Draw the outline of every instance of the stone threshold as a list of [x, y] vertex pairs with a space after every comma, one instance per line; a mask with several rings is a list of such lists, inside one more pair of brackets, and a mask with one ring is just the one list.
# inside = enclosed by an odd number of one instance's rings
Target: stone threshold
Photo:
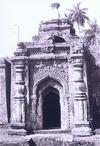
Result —
[[57, 134], [70, 133], [70, 131], [69, 130], [57, 129], [44, 129], [40, 130], [34, 130], [34, 132], [32, 133], [37, 134]]

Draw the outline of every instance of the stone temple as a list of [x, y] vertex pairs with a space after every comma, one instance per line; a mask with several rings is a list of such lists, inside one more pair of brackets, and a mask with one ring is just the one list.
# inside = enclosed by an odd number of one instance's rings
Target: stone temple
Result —
[[32, 38], [32, 42], [19, 42], [16, 50], [14, 53], [14, 57], [10, 58], [6, 58], [0, 59], [0, 126], [10, 127], [9, 133], [15, 133], [29, 134], [44, 131], [54, 131], [58, 130], [58, 132], [69, 132], [73, 135], [77, 135], [86, 136], [91, 135], [93, 130], [100, 128], [100, 76], [99, 69], [93, 60], [92, 56], [88, 50], [84, 46], [80, 41], [79, 37], [75, 34], [75, 30], [70, 22], [66, 19], [53, 19], [45, 22], [41, 22], [38, 34]]

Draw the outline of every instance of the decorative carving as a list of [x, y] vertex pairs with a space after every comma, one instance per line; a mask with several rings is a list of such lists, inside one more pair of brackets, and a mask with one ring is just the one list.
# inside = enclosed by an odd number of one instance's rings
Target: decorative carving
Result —
[[46, 67], [45, 66], [41, 60], [40, 63], [36, 64], [35, 67], [39, 69], [40, 68]]
[[15, 97], [13, 98], [19, 98], [19, 99], [25, 96], [26, 88], [25, 90], [25, 85], [17, 84], [15, 86]]
[[46, 47], [41, 48], [41, 52], [46, 53], [52, 53], [54, 49], [55, 48], [51, 47], [48, 46]]
[[78, 59], [78, 55], [77, 57], [73, 58], [75, 57], [70, 58], [70, 63], [72, 63], [74, 65], [83, 65], [84, 62], [83, 57], [79, 57]]
[[[61, 130], [67, 130], [71, 129], [76, 126], [82, 127], [83, 125], [86, 126], [85, 122], [87, 122], [87, 101], [86, 86], [84, 86], [84, 79], [87, 85], [87, 78], [86, 80], [87, 75], [85, 74], [83, 79], [84, 59], [84, 54], [83, 45], [80, 40], [75, 34], [72, 24], [71, 24], [66, 21], [68, 19], [55, 19], [57, 20], [52, 20], [42, 23], [38, 34], [32, 38], [34, 42], [27, 42], [23, 43], [23, 42], [18, 43], [17, 48], [15, 52], [15, 56], [12, 60], [13, 64], [11, 67], [11, 92], [12, 97], [11, 100], [12, 110], [11, 121], [13, 125], [20, 128], [26, 126], [25, 129], [27, 129], [27, 125], [29, 125], [30, 129], [36, 129], [42, 128], [43, 116], [43, 108], [42, 110], [43, 104], [44, 96], [49, 93], [54, 92], [59, 96], [59, 101], [61, 108]], [[7, 77], [7, 80], [5, 81], [9, 87], [10, 81], [9, 77], [10, 77], [7, 73], [10, 67], [6, 69], [7, 65], [5, 64], [5, 60], [0, 60], [0, 69], [1, 67], [0, 73], [1, 83], [3, 77]], [[92, 78], [94, 84], [99, 84], [97, 78], [93, 73], [94, 76], [89, 78]], [[97, 85], [92, 92], [97, 94], [92, 96], [99, 97], [99, 91], [95, 92]], [[91, 66], [90, 60], [87, 60], [87, 65]], [[10, 91], [6, 90], [9, 92], [8, 102], [10, 99]], [[93, 68], [91, 68], [88, 74], [92, 72]], [[3, 74], [2, 70], [3, 66], [5, 69]], [[88, 88], [92, 89], [92, 85]], [[97, 104], [98, 108], [99, 106], [98, 102]], [[94, 81], [95, 76], [96, 79]], [[27, 62], [28, 59], [28, 64]], [[99, 90], [99, 86], [98, 89]]]
[[34, 67], [34, 82], [36, 82], [45, 76], [52, 76], [57, 77], [60, 81], [62, 79], [63, 80], [67, 80], [68, 78], [68, 65], [67, 61], [59, 62], [61, 61], [56, 62], [58, 61], [48, 61], [50, 62], [46, 61], [45, 62], [39, 61], [41, 62], [37, 62], [37, 63]]
[[[84, 49], [80, 48], [75, 49], [75, 47], [72, 51], [73, 54], [83, 54], [83, 50]], [[76, 47], [77, 47], [77, 46], [76, 45]]]
[[36, 73], [35, 75], [34, 73], [34, 82], [38, 82], [36, 81], [41, 80], [41, 78], [45, 77], [46, 76], [53, 76], [59, 79], [59, 80], [63, 79], [61, 80], [65, 80], [66, 76], [65, 71], [63, 69], [51, 67], [49, 66], [45, 67], [43, 69], [39, 69]]
[[61, 36], [62, 38], [62, 32], [55, 30], [57, 31], [53, 31], [50, 35], [51, 37], [55, 35], [56, 36]]
[[14, 64], [15, 68], [15, 87], [14, 85], [15, 94], [13, 98], [13, 113], [11, 121], [12, 119], [12, 125], [16, 127], [16, 126], [20, 127], [20, 128], [25, 126], [25, 97], [26, 93], [25, 80], [25, 71], [26, 59], [24, 55], [25, 55], [25, 47], [24, 43], [18, 43], [18, 48], [16, 52], [15, 53], [15, 58], [12, 60]]
[[83, 49], [83, 43], [79, 41], [81, 40], [77, 39], [75, 40], [77, 41], [74, 41], [72, 46], [71, 47], [71, 54], [83, 54], [84, 50]]
[[[60, 61], [62, 60], [48, 60], [46, 61], [39, 61], [34, 63], [34, 70], [35, 72], [38, 68], [42, 68], [46, 66], [50, 66], [58, 68], [62, 68], [63, 69], [68, 68], [68, 61], [66, 60]], [[32, 68], [31, 67], [31, 69], [32, 69]]]
[[77, 128], [77, 125], [79, 125], [83, 126], [83, 122], [85, 126], [86, 124], [85, 128], [86, 127], [88, 122], [87, 115], [87, 105], [86, 90], [84, 81], [83, 76], [83, 66], [84, 62], [83, 57], [83, 52], [81, 52], [80, 48], [81, 50], [80, 44], [76, 46], [75, 47], [76, 50], [74, 50], [72, 55], [71, 57], [71, 61], [73, 64], [73, 72], [74, 78], [73, 76], [74, 81], [73, 79], [74, 89], [73, 87], [74, 91], [74, 96], [73, 94], [74, 100], [74, 113], [75, 111], [74, 119], [75, 125]]
[[[37, 124], [33, 127], [37, 126], [36, 127], [41, 129], [41, 116], [42, 114], [39, 107], [41, 107], [41, 97], [42, 91], [37, 94], [37, 88], [38, 86], [40, 90], [42, 89], [44, 90], [47, 86], [47, 85], [49, 81], [49, 85], [54, 87], [55, 88], [59, 90], [59, 92], [61, 92], [61, 101], [62, 100], [61, 104], [63, 104], [66, 99], [64, 98], [68, 98], [69, 94], [68, 79], [68, 60], [51, 60], [47, 59], [49, 60], [43, 60], [32, 62], [30, 65], [30, 71], [31, 77], [30, 81], [32, 85], [31, 86], [30, 93], [33, 93], [31, 94], [36, 95], [35, 98], [35, 102], [33, 102], [32, 106], [34, 106], [34, 109], [33, 114], [37, 119], [34, 124]], [[65, 127], [69, 125], [71, 124], [69, 123], [65, 124], [64, 119], [70, 119], [70, 114], [67, 116], [66, 114], [62, 113], [63, 114], [64, 114], [62, 118], [63, 120], [62, 124], [64, 128]], [[58, 88], [57, 82], [61, 83], [61, 85], [63, 88], [63, 94], [61, 91], [62, 91], [62, 88], [60, 87]], [[48, 81], [46, 80], [46, 82], [42, 85], [44, 86], [40, 86], [40, 82], [41, 84], [45, 79], [48, 79]], [[67, 111], [67, 113], [71, 112], [66, 107], [65, 112], [66, 113]], [[55, 85], [53, 81], [52, 83], [52, 80], [56, 81], [56, 83]], [[39, 98], [37, 103], [36, 101], [37, 97], [38, 99]], [[66, 103], [65, 107], [66, 105], [70, 103]], [[66, 120], [68, 121], [70, 122], [70, 120]], [[66, 116], [64, 116], [65, 114]]]

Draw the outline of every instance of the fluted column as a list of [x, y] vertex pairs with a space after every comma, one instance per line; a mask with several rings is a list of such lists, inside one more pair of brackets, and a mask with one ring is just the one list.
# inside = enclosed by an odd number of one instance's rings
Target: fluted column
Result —
[[87, 99], [85, 85], [83, 77], [83, 69], [84, 63], [83, 52], [79, 52], [81, 53], [76, 53], [71, 55], [71, 61], [73, 68], [73, 82], [74, 88], [72, 89], [74, 89], [73, 93], [74, 105], [74, 127], [72, 131], [73, 134], [75, 135], [79, 135], [83, 136], [86, 135], [90, 135], [91, 131], [91, 129], [89, 127], [88, 114], [87, 116], [88, 112], [87, 110], [88, 108]]
[[23, 43], [18, 43], [18, 47], [15, 53], [15, 57], [12, 60], [13, 64], [14, 62], [15, 70], [15, 79], [14, 94], [12, 101], [12, 110], [11, 121], [11, 125], [12, 129], [14, 126], [14, 129], [18, 129], [25, 128], [25, 100], [26, 100], [25, 96], [26, 92], [25, 83], [25, 68], [26, 62], [25, 51], [25, 47]]

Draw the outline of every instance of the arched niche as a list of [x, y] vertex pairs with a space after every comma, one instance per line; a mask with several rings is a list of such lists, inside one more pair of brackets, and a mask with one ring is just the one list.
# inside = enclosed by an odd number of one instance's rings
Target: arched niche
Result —
[[52, 43], [65, 43], [65, 39], [62, 37], [57, 35], [53, 35], [49, 38], [48, 39], [48, 40], [52, 40]]
[[[61, 77], [60, 79], [55, 76], [56, 77], [50, 76], [45, 76], [44, 78], [40, 78], [40, 80], [39, 80], [35, 83], [33, 88], [33, 92], [32, 96], [30, 96], [32, 103], [31, 102], [32, 107], [30, 107], [31, 111], [31, 121], [33, 129], [45, 129], [45, 128], [43, 121], [43, 104], [44, 98], [47, 99], [50, 95], [52, 91], [53, 96], [56, 96], [57, 102], [54, 104], [58, 103], [59, 105], [59, 110], [60, 116], [59, 123], [61, 124], [55, 125], [54, 126], [56, 128], [60, 128], [62, 130], [69, 130], [70, 128], [70, 120], [69, 99], [67, 96], [65, 88], [66, 88], [66, 85], [63, 83]], [[46, 127], [46, 128], [50, 129], [50, 127]], [[52, 129], [54, 127], [52, 126], [51, 126]], [[49, 94], [48, 96], [46, 95]], [[53, 98], [52, 99], [53, 101]]]
[[[58, 81], [52, 78], [48, 77], [46, 78], [39, 82], [39, 83], [36, 89], [36, 125], [37, 129], [45, 129], [46, 127], [43, 125], [45, 125], [43, 119], [44, 121], [43, 116], [43, 110], [46, 103], [45, 104], [43, 103], [47, 100], [48, 103], [48, 100], [52, 100], [51, 102], [55, 101], [53, 102], [55, 102], [55, 107], [56, 105], [60, 115], [57, 117], [59, 120], [59, 122], [58, 127], [56, 124], [54, 127], [51, 125], [51, 128], [61, 128], [62, 114], [60, 112], [62, 107], [63, 99], [63, 94], [64, 96], [63, 90], [64, 92], [62, 84]], [[53, 98], [51, 97], [52, 99], [49, 98], [50, 94], [51, 96], [52, 94]], [[48, 125], [47, 128], [47, 129], [51, 129], [50, 128]], [[58, 108], [59, 106], [59, 110]]]

